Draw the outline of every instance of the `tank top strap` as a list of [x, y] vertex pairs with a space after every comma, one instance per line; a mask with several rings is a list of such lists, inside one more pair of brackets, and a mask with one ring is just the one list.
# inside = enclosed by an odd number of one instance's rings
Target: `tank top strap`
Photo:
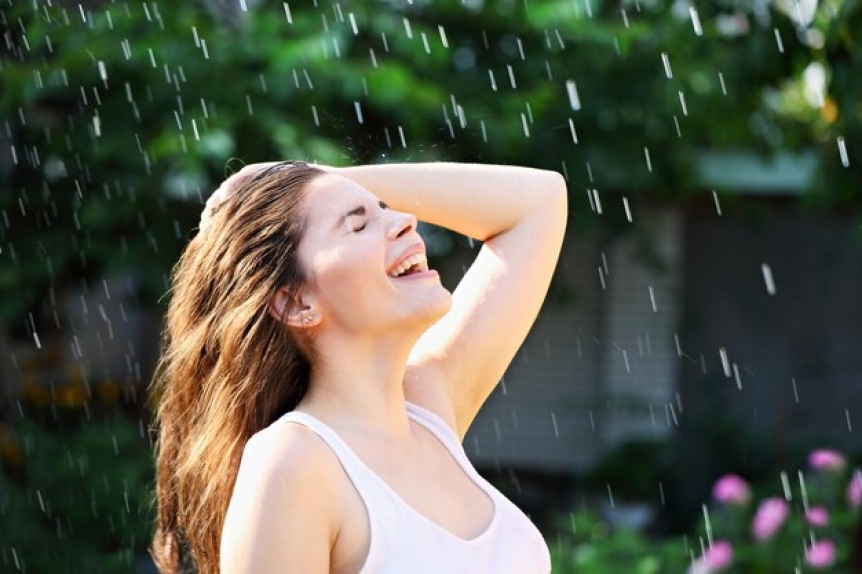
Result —
[[429, 409], [407, 401], [406, 404], [407, 412], [409, 417], [422, 425], [436, 436], [450, 452], [462, 466], [466, 466], [471, 472], [473, 468], [459, 439], [452, 428], [438, 415]]
[[330, 427], [318, 419], [306, 413], [291, 411], [281, 416], [278, 422], [290, 422], [299, 424], [310, 429], [322, 439], [334, 453], [350, 479], [367, 505], [369, 501], [364, 499], [371, 494], [371, 490], [377, 486], [374, 475], [369, 475], [368, 468], [345, 441]]

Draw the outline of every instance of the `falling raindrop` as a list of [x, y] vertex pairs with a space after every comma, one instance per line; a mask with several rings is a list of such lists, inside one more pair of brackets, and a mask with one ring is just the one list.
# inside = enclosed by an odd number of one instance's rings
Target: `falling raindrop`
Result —
[[845, 140], [843, 136], [839, 136], [837, 139], [837, 143], [839, 150], [842, 166], [846, 168], [850, 165], [848, 152], [847, 151]]
[[673, 75], [668, 55], [666, 52], [662, 52], [661, 57], [664, 68], [665, 74], [668, 79], [672, 79]]
[[717, 214], [720, 216], [722, 215], [722, 211], [721, 206], [719, 202], [719, 198], [717, 192], [713, 189], [712, 193]]
[[488, 72], [492, 90], [495, 92], [497, 91], [497, 86], [495, 76], [493, 72], [493, 70], [489, 69]]
[[404, 18], [403, 19], [403, 24], [405, 31], [405, 33], [408, 39], [412, 39], [413, 38], [412, 27], [410, 22], [406, 17]]
[[777, 45], [779, 52], [783, 54], [784, 52], [784, 48], [782, 38], [778, 29], [779, 28], [774, 28], [774, 33]]
[[559, 31], [559, 29], [555, 29], [554, 32], [555, 32], [555, 36], [558, 42], [558, 44], [561, 50], [565, 49], [565, 44]]
[[731, 378], [731, 372], [729, 360], [726, 348], [722, 347], [719, 350], [722, 366], [724, 373], [727, 378]]
[[457, 109], [457, 116], [459, 120], [459, 124], [462, 129], [465, 129], [467, 125], [466, 115], [462, 106], [458, 104]]
[[697, 36], [702, 36], [703, 32], [702, 30], [701, 23], [697, 10], [692, 6], [690, 6], [689, 9], [693, 27], [694, 31]]
[[653, 312], [657, 314], [657, 307], [654, 289], [651, 285], [648, 288], [650, 300]]
[[723, 73], [719, 72], [718, 74], [720, 86], [723, 95], [725, 96], [727, 95], [727, 91]]
[[799, 469], [798, 474], [798, 478], [800, 486], [800, 491], [802, 496], [803, 508], [806, 515], [809, 510], [809, 503], [807, 489], [804, 478], [803, 471]]
[[630, 26], [626, 10], [622, 7], [620, 10], [623, 22], [625, 28], [629, 28]]
[[511, 65], [507, 65], [508, 77], [509, 75], [510, 82], [512, 89], [517, 89], [517, 86], [515, 78], [513, 69]]
[[577, 88], [574, 80], [570, 79], [566, 81], [566, 89], [570, 105], [573, 111], [577, 111], [581, 109], [581, 104]]
[[592, 196], [595, 203], [595, 210], [600, 216], [603, 212], [599, 194], [597, 189], [593, 188], [592, 191]]
[[788, 477], [787, 472], [783, 471], [780, 474], [783, 492], [784, 492], [785, 500], [789, 502], [792, 500], [792, 492], [790, 486]]
[[568, 123], [572, 137], [573, 142], [574, 144], [578, 144], [578, 139], [575, 127], [572, 118], [568, 118]]
[[646, 164], [647, 168], [649, 172], [652, 172], [652, 166], [651, 159], [648, 147], [644, 147], [644, 152]]
[[706, 504], [702, 504], [702, 511], [704, 516], [705, 528], [709, 547], [711, 548], [713, 545], [713, 535], [711, 523], [707, 506]]
[[357, 118], [357, 120], [359, 124], [363, 124], [364, 122], [363, 116], [360, 103], [359, 101], [354, 101], [354, 107]]
[[441, 42], [444, 48], [448, 48], [449, 46], [447, 36], [445, 30], [445, 29], [442, 25], [438, 25], [438, 31], [441, 38]]
[[686, 116], [688, 115], [686, 102], [685, 99], [684, 93], [680, 90], [678, 93], [683, 115]]
[[776, 289], [772, 273], [771, 268], [767, 263], [763, 263], [761, 267], [767, 291], [771, 295], [776, 295]]

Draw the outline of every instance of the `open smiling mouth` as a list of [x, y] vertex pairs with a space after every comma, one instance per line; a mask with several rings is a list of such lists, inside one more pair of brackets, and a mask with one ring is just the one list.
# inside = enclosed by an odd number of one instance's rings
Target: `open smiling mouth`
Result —
[[388, 275], [392, 278], [396, 278], [408, 276], [428, 271], [427, 259], [422, 253], [412, 255], [404, 260], [396, 267], [389, 271]]

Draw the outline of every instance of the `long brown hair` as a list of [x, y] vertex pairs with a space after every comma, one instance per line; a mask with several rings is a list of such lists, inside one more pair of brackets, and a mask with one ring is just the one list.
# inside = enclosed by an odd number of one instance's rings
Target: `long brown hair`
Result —
[[309, 344], [269, 314], [269, 300], [281, 286], [293, 291], [312, 280], [299, 260], [298, 248], [307, 222], [302, 207], [305, 185], [323, 171], [299, 162], [283, 162], [249, 175], [240, 172], [226, 182], [230, 196], [218, 207], [208, 224], [189, 243], [172, 271], [170, 299], [162, 339], [161, 354], [151, 388], [152, 399], [157, 403], [155, 420], [157, 432], [156, 485], [157, 516], [151, 553], [163, 574], [178, 574], [190, 561], [200, 574], [218, 573], [220, 536], [244, 446], [250, 437], [296, 405], [307, 389], [310, 367]]

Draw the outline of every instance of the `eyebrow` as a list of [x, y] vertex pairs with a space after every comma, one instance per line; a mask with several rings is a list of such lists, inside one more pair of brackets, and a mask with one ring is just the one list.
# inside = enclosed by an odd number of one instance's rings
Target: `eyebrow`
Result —
[[[365, 206], [360, 205], [352, 209], [341, 216], [338, 219], [333, 227], [333, 230], [338, 228], [344, 223], [346, 219], [352, 216], [366, 216], [367, 211]], [[385, 209], [389, 209], [389, 206], [384, 201], [379, 201], [378, 204], [380, 208]]]

